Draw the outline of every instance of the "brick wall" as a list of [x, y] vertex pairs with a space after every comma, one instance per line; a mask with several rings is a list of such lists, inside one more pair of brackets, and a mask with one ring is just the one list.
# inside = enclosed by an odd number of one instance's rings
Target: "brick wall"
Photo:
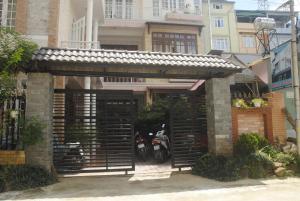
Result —
[[270, 107], [271, 105], [272, 111], [272, 125], [273, 125], [272, 129], [273, 135], [275, 142], [279, 142], [281, 144], [285, 144], [286, 142], [287, 135], [286, 130], [286, 116], [284, 110], [285, 106], [284, 101], [284, 97], [283, 93], [277, 92], [273, 92], [265, 95], [265, 96], [268, 100]]
[[268, 101], [268, 106], [260, 108], [251, 108], [247, 109], [232, 107], [232, 117], [233, 137], [233, 141], [237, 140], [239, 135], [243, 133], [249, 133], [253, 132], [258, 133], [265, 137], [272, 143], [276, 143], [285, 144], [287, 136], [286, 135], [286, 128], [285, 121], [286, 117], [284, 111], [283, 112], [284, 106], [284, 101], [283, 94], [279, 93], [272, 92], [264, 95], [264, 96]]
[[255, 112], [251, 113], [245, 113], [239, 114], [237, 115], [238, 123], [238, 134], [240, 135], [244, 133], [246, 133], [255, 132], [263, 135], [265, 133], [264, 122], [264, 118], [262, 113], [260, 112]]
[[27, 28], [27, 17], [28, 1], [26, 0], [17, 0], [16, 5], [16, 31], [22, 34], [26, 34]]
[[25, 164], [25, 155], [24, 151], [0, 151], [0, 165], [18, 165]]

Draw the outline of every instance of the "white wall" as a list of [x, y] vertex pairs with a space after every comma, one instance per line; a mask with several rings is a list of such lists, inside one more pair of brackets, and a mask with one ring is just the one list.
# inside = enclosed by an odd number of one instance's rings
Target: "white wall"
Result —
[[62, 0], [64, 1], [60, 1], [59, 25], [58, 38], [58, 44], [61, 45], [61, 41], [69, 41], [71, 40], [72, 26], [73, 20], [75, 20], [74, 11], [72, 0]]

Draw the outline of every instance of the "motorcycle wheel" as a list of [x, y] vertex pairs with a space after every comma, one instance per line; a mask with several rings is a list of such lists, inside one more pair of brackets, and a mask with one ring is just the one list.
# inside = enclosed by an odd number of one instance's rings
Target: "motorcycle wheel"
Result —
[[159, 151], [154, 151], [154, 158], [157, 163], [162, 163], [166, 161], [167, 155], [166, 151], [164, 150], [157, 150]]
[[140, 150], [139, 149], [138, 154], [139, 158], [143, 161], [146, 161], [147, 157], [146, 149], [144, 148]]

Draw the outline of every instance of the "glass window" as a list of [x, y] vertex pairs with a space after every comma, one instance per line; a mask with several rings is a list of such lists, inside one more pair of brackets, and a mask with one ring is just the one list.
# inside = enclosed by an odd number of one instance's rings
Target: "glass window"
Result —
[[180, 53], [193, 54], [197, 54], [197, 44], [196, 35], [192, 34], [188, 34], [170, 33], [153, 33], [152, 36], [152, 47], [153, 51], [160, 52], [169, 52]]
[[126, 0], [126, 14], [125, 18], [128, 19], [132, 19], [133, 17], [133, 0]]
[[243, 44], [245, 48], [255, 48], [255, 40], [254, 36], [243, 36]]
[[203, 1], [199, 0], [194, 0], [195, 12], [195, 14], [200, 15], [202, 12], [201, 8], [202, 10], [202, 3], [201, 2]]
[[169, 0], [162, 0], [162, 9], [167, 10], [168, 10], [169, 6], [168, 7], [169, 3]]
[[229, 47], [228, 40], [227, 38], [217, 38], [213, 39], [213, 49], [218, 50], [229, 51]]
[[220, 28], [224, 27], [224, 19], [220, 17], [216, 17], [215, 19], [214, 17], [214, 21], [215, 27]]
[[122, 19], [123, 7], [123, 0], [115, 0], [115, 12], [114, 17], [118, 19]]
[[183, 0], [178, 0], [178, 6], [179, 10], [184, 10], [185, 6], [185, 1]]
[[160, 12], [159, 5], [159, 0], [153, 0], [153, 16], [157, 17], [158, 15], [159, 17], [160, 13], [159, 10]]
[[0, 25], [12, 29], [15, 27], [16, 13], [16, 0], [0, 0]]
[[113, 4], [113, 0], [106, 0], [105, 3], [105, 17], [108, 18], [112, 18], [113, 17], [112, 8]]
[[105, 0], [105, 18], [110, 19], [114, 18], [117, 19], [132, 19], [134, 14], [134, 0]]
[[221, 4], [215, 4], [217, 3], [213, 4], [213, 8], [216, 9], [223, 9], [223, 5]]

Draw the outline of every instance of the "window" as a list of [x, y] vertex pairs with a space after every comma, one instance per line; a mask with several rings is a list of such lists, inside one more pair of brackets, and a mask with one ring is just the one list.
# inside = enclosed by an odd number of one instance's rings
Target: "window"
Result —
[[16, 9], [16, 0], [0, 0], [0, 26], [8, 27], [8, 28], [12, 29], [15, 27]]
[[228, 39], [226, 38], [216, 38], [214, 39], [213, 40], [213, 49], [218, 50], [229, 51]]
[[132, 19], [133, 17], [133, 0], [126, 0], [126, 13], [125, 18], [128, 19]]
[[202, 8], [202, 1], [200, 0], [194, 0], [195, 12], [195, 14], [199, 15], [203, 12], [201, 10]]
[[118, 19], [122, 19], [122, 14], [123, 16], [122, 12], [123, 8], [122, 7], [122, 2], [123, 4], [122, 0], [115, 0], [115, 12], [114, 17]]
[[110, 19], [132, 19], [134, 14], [134, 9], [133, 0], [105, 0], [105, 18]]
[[215, 27], [219, 28], [223, 28], [224, 26], [224, 19], [220, 17], [216, 17], [215, 19], [214, 17], [214, 21]]
[[112, 8], [113, 4], [113, 0], [106, 0], [105, 3], [105, 17], [108, 18], [112, 18], [113, 17]]
[[216, 9], [223, 9], [223, 5], [221, 4], [213, 4], [213, 8]]
[[158, 32], [152, 34], [152, 47], [153, 51], [160, 52], [169, 52], [180, 53], [197, 54], [197, 44], [196, 35], [192, 34], [188, 34], [170, 33], [158, 33]]
[[159, 5], [159, 0], [153, 0], [153, 16], [157, 17], [158, 15], [159, 17], [160, 13], [159, 10], [160, 12]]
[[252, 36], [243, 36], [243, 44], [245, 48], [255, 48], [256, 44], [255, 46], [255, 38]]

